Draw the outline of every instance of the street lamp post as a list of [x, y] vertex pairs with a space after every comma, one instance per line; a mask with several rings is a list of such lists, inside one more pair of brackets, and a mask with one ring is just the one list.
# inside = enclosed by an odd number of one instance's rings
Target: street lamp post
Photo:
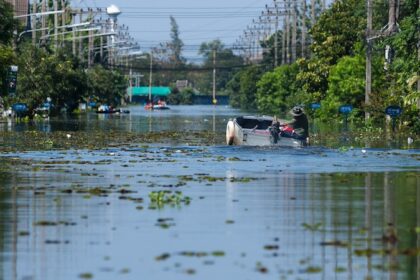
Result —
[[153, 63], [153, 59], [152, 50], [150, 53], [150, 65], [149, 82], [149, 102], [152, 102], [152, 75]]

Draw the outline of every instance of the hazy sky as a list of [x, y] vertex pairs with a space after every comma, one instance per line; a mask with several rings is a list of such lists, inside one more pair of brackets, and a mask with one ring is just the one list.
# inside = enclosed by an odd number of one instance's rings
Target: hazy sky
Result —
[[142, 49], [146, 51], [151, 47], [155, 46], [162, 42], [166, 42], [170, 40], [170, 14], [175, 18], [179, 27], [180, 37], [184, 44], [184, 55], [188, 60], [193, 61], [197, 56], [197, 52], [198, 48], [201, 43], [219, 39], [227, 46], [231, 46], [243, 33], [247, 26], [252, 24], [253, 19], [257, 20], [261, 13], [265, 8], [265, 4], [272, 4], [271, 0], [210, 0], [208, 1], [196, 0], [89, 0], [72, 0], [72, 6], [84, 8], [90, 7], [97, 8], [105, 8], [112, 4], [118, 6], [122, 12], [118, 20], [120, 24], [124, 24], [128, 26], [130, 35], [139, 43]]

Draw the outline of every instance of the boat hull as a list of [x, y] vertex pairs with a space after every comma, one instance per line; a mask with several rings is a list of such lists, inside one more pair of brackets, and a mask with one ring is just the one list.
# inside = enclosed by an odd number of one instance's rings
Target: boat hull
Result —
[[149, 106], [151, 105], [146, 105], [145, 108], [147, 110], [169, 110], [170, 108], [171, 107], [161, 105], [157, 105]]
[[242, 117], [231, 120], [227, 123], [226, 134], [226, 143], [229, 145], [261, 146], [271, 146], [302, 147], [304, 146], [304, 141], [293, 138], [287, 137], [279, 137], [276, 143], [269, 129], [274, 118], [268, 117]]

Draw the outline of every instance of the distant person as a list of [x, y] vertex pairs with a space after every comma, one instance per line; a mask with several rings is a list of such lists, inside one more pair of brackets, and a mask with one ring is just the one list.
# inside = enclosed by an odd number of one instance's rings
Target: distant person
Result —
[[284, 127], [280, 135], [284, 137], [289, 137], [297, 139], [304, 141], [306, 141], [309, 135], [309, 126], [307, 117], [304, 112], [302, 108], [300, 106], [296, 106], [289, 112], [293, 115], [293, 120], [290, 122], [286, 123], [283, 125]]
[[292, 138], [300, 140], [305, 144], [307, 143], [307, 139], [309, 135], [308, 128], [309, 126], [307, 117], [303, 110], [300, 106], [295, 106], [290, 112], [294, 119], [290, 122], [281, 124], [275, 119], [270, 130], [273, 138], [273, 142], [276, 143], [278, 142], [279, 136], [284, 137]]

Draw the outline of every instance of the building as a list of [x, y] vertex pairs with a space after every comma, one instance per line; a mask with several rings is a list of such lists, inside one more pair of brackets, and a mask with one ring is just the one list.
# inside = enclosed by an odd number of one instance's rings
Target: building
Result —
[[155, 101], [159, 99], [164, 99], [171, 93], [171, 89], [168, 87], [150, 87], [152, 88], [146, 87], [131, 87], [133, 88], [128, 88], [128, 94], [132, 96], [132, 102], [137, 103], [145, 103], [148, 101], [149, 97], [149, 90], [153, 98], [151, 99]]
[[[27, 0], [6, 0], [6, 2], [11, 3], [14, 8], [14, 15], [16, 16], [20, 16], [25, 15], [29, 13], [29, 1]], [[22, 17], [18, 19], [25, 25], [27, 25], [27, 17]]]

